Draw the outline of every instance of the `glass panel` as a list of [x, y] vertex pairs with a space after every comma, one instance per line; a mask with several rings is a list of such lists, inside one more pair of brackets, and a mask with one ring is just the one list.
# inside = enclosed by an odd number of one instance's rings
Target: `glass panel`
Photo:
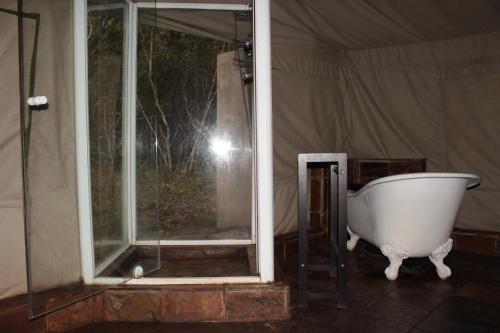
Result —
[[127, 198], [124, 190], [122, 173], [124, 160], [123, 151], [127, 149], [123, 136], [124, 91], [123, 87], [124, 79], [124, 51], [125, 29], [124, 24], [125, 8], [110, 10], [97, 10], [88, 12], [88, 69], [89, 91], [89, 141], [91, 180], [92, 213], [95, 265], [98, 273], [104, 268], [106, 259], [111, 255], [128, 245], [128, 230], [126, 226], [123, 201]]
[[[150, 117], [145, 110], [155, 108], [158, 112], [158, 139], [159, 187], [161, 239], [215, 240], [222, 239], [251, 239], [252, 219], [253, 133], [251, 103], [253, 90], [251, 76], [242, 81], [242, 75], [252, 71], [251, 53], [252, 25], [250, 12], [240, 17], [229, 11], [173, 10], [157, 10], [157, 34], [152, 34], [152, 13], [148, 10], [140, 10], [139, 15], [137, 89], [137, 158], [138, 164], [137, 182], [138, 213], [148, 204], [142, 199], [149, 197], [141, 188], [141, 183], [147, 183], [149, 167], [146, 162], [150, 153], [142, 142], [150, 142], [147, 135], [150, 127]], [[138, 239], [147, 240], [156, 235], [149, 234], [147, 218], [137, 219]], [[151, 60], [156, 61], [157, 77], [155, 81], [150, 80]], [[157, 45], [156, 54], [151, 58], [151, 47]], [[246, 52], [243, 47], [248, 40], [248, 47]]]
[[156, 134], [158, 129], [157, 126], [157, 106], [161, 107], [156, 102], [158, 98], [157, 81], [155, 74], [157, 62], [155, 50], [157, 30], [154, 26], [140, 27], [139, 29], [139, 47], [137, 51], [138, 65], [138, 70], [145, 76], [146, 86], [142, 85], [138, 85], [137, 90], [136, 118], [132, 121], [136, 121], [136, 145], [135, 149], [136, 159], [136, 222], [140, 229], [138, 233], [141, 235], [146, 235], [147, 240], [155, 239], [159, 239], [158, 214], [159, 210], [158, 201], [158, 140]]
[[[23, 31], [19, 35], [25, 51], [21, 55], [24, 66], [22, 96], [48, 96], [48, 104], [32, 107], [26, 105], [22, 114], [23, 162], [30, 314], [34, 318], [105, 290], [108, 286], [84, 284], [81, 271], [80, 242], [77, 200], [74, 97], [74, 72], [73, 43], [73, 2], [66, 0], [24, 0]], [[159, 242], [145, 255], [143, 250], [138, 256], [131, 244], [130, 222], [134, 213], [130, 208], [130, 190], [134, 185], [129, 176], [133, 164], [129, 152], [130, 142], [127, 101], [129, 95], [128, 74], [131, 65], [128, 44], [129, 37], [128, 6], [124, 1], [93, 1], [94, 8], [88, 12], [88, 27], [89, 127], [90, 165], [94, 242], [95, 275], [99, 277], [107, 276], [129, 278], [145, 274], [159, 268]], [[153, 182], [150, 193], [156, 192]], [[150, 225], [150, 230], [154, 229], [154, 220]], [[148, 214], [154, 215], [154, 206]], [[156, 214], [156, 230], [158, 230], [158, 219]]]
[[22, 114], [23, 161], [25, 210], [26, 218], [28, 276], [29, 288], [30, 317], [36, 317], [92, 295], [106, 287], [82, 284], [79, 231], [77, 208], [75, 137], [73, 87], [73, 49], [67, 45], [72, 45], [73, 33], [73, 8], [71, 0], [23, 0], [23, 29], [19, 35], [24, 51], [21, 55], [24, 66], [22, 73], [24, 86], [20, 94], [25, 97], [42, 95], [48, 97], [49, 104], [32, 107], [25, 104]]
[[[127, 109], [130, 93], [128, 81], [132, 68], [129, 60], [127, 26], [128, 6], [106, 5], [102, 3], [89, 7], [88, 18], [88, 66], [89, 88], [89, 131], [93, 229], [94, 237], [95, 270], [98, 277], [117, 277], [130, 278], [135, 276], [137, 268], [140, 276], [159, 268], [159, 254], [156, 152], [156, 124], [155, 105], [145, 105], [145, 112], [149, 117], [150, 127], [135, 139], [130, 124], [132, 110]], [[151, 251], [141, 251], [140, 258], [131, 242], [133, 235], [130, 227], [134, 218], [141, 221], [146, 220], [150, 239], [156, 240], [156, 247], [151, 247]], [[149, 153], [136, 162], [134, 160], [134, 141]], [[135, 197], [134, 186], [141, 191], [141, 204], [135, 213], [131, 200]], [[135, 183], [132, 173], [136, 165], [145, 171], [138, 172], [142, 177]], [[155, 67], [152, 60], [148, 78], [155, 80]], [[154, 56], [154, 43], [150, 47], [151, 56]], [[151, 30], [154, 35], [154, 25]]]

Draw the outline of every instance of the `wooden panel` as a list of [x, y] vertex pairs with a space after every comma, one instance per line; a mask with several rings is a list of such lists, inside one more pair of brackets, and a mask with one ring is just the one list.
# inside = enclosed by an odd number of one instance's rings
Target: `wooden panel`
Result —
[[426, 159], [348, 159], [348, 187], [352, 190], [357, 190], [372, 181], [386, 176], [409, 173], [424, 172], [426, 171]]
[[477, 231], [459, 229], [455, 229], [452, 236], [454, 240], [453, 250], [461, 252], [480, 254], [487, 255], [500, 255], [500, 234], [496, 233], [483, 232]]

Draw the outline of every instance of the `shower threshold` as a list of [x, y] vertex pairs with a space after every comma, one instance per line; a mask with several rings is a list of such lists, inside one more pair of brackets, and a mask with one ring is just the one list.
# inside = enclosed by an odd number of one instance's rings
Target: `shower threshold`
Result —
[[[258, 274], [256, 270], [256, 251], [255, 244], [250, 245], [214, 246], [207, 245], [201, 246], [160, 246], [160, 252], [161, 264], [159, 269], [144, 276], [144, 278], [131, 280], [128, 284], [148, 284], [156, 281], [145, 281], [169, 278], [174, 284], [185, 282], [189, 279], [200, 282], [206, 280], [211, 282], [235, 280], [254, 282], [259, 280]], [[158, 247], [153, 246], [133, 245], [97, 276], [97, 280], [106, 280], [110, 278], [125, 278], [131, 276], [131, 272], [138, 263], [154, 260], [158, 254]]]

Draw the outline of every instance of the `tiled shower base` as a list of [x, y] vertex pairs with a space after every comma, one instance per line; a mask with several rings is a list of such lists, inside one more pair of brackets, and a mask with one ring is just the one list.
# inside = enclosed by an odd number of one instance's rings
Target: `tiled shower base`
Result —
[[240, 322], [255, 321], [284, 320], [289, 318], [289, 287], [282, 283], [267, 284], [209, 285], [144, 286], [122, 287], [111, 289], [41, 318], [29, 321], [25, 295], [0, 301], [0, 332], [62, 332], [95, 323], [102, 322], [196, 322], [204, 321], [219, 322]]
[[[115, 287], [41, 318], [29, 321], [25, 296], [20, 296], [0, 301], [0, 332], [61, 332], [100, 322], [198, 322], [202, 321], [225, 322], [236, 322], [278, 320], [283, 320], [289, 318], [289, 286], [283, 283], [266, 284], [166, 285], [131, 285]], [[217, 247], [213, 246], [201, 247], [165, 247], [161, 249], [162, 268], [147, 277], [190, 277], [255, 276], [255, 246]], [[113, 270], [128, 270], [127, 262], [134, 263], [138, 257], [147, 257], [150, 249], [141, 247], [129, 252], [125, 257], [120, 259], [118, 265], [103, 273], [114, 275]], [[48, 300], [55, 295], [59, 297], [64, 296], [72, 299], [70, 291], [53, 290], [46, 294]]]
[[[147, 275], [147, 277], [223, 277], [246, 276], [257, 276], [256, 269], [255, 245], [233, 246], [162, 246], [160, 249], [161, 265], [160, 269]], [[154, 261], [158, 253], [156, 247], [140, 246], [132, 247], [119, 257], [115, 261], [110, 267], [103, 271], [99, 277], [115, 277], [128, 276], [136, 263], [141, 262], [148, 262]]]

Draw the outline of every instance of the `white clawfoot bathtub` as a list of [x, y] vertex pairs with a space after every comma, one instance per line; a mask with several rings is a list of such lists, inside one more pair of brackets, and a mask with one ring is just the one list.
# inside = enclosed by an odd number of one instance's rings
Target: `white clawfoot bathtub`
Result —
[[388, 280], [393, 280], [397, 279], [400, 266], [403, 260], [409, 257], [429, 257], [430, 261], [435, 265], [438, 276], [442, 279], [448, 278], [451, 274], [450, 268], [444, 264], [443, 260], [451, 250], [453, 242], [450, 236], [466, 189], [476, 186], [480, 183], [480, 179], [477, 175], [457, 173], [414, 173], [385, 177], [371, 182], [356, 192], [348, 191], [347, 199], [348, 211], [348, 231], [350, 235], [350, 239], [347, 244], [347, 248], [352, 251], [356, 245], [357, 241], [361, 238], [378, 247], [391, 262], [384, 272]]

